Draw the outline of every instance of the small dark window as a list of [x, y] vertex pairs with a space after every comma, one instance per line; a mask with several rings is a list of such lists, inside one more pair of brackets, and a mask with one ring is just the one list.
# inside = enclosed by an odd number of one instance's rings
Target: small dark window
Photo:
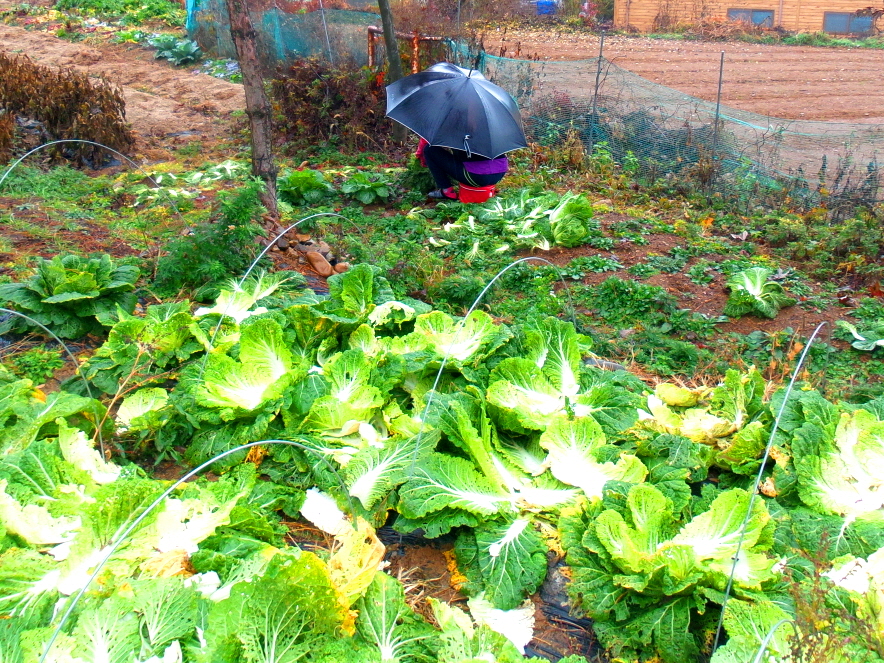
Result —
[[868, 16], [857, 17], [853, 13], [845, 12], [824, 12], [824, 18], [823, 31], [835, 34], [869, 34], [872, 30], [872, 17]]
[[772, 28], [774, 24], [774, 10], [740, 9], [734, 8], [727, 10], [727, 18], [730, 20], [740, 21], [752, 24], [759, 27]]

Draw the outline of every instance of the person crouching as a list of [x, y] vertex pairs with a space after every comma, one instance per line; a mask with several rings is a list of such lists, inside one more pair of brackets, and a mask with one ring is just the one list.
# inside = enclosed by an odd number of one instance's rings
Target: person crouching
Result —
[[430, 145], [422, 137], [415, 154], [421, 163], [428, 168], [438, 188], [428, 194], [428, 198], [456, 200], [458, 197], [453, 184], [458, 183], [474, 187], [484, 187], [496, 184], [502, 179], [508, 170], [508, 160], [505, 154], [490, 158], [460, 150]]

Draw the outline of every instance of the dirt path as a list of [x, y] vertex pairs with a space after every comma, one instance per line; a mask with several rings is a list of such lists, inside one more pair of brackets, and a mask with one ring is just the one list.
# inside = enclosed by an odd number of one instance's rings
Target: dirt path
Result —
[[[792, 119], [884, 124], [884, 88], [881, 84], [881, 67], [884, 56], [879, 49], [829, 48], [750, 44], [742, 42], [701, 42], [612, 35], [605, 38], [604, 56], [616, 64], [652, 81], [709, 101], [715, 101], [719, 74], [720, 52], [725, 52], [722, 104], [770, 116]], [[597, 57], [599, 50], [599, 35], [538, 30], [486, 33], [484, 43], [489, 54], [528, 58], [535, 55], [544, 60], [575, 60]]]
[[126, 113], [139, 139], [136, 151], [146, 158], [163, 158], [158, 152], [193, 141], [216, 142], [229, 140], [232, 130], [231, 112], [244, 108], [243, 86], [185, 69], [177, 69], [165, 62], [154, 60], [148, 51], [132, 44], [100, 44], [96, 46], [68, 42], [51, 35], [0, 23], [0, 50], [13, 53], [25, 53], [37, 63], [58, 67], [69, 67], [93, 76], [103, 76], [122, 87], [126, 102]]

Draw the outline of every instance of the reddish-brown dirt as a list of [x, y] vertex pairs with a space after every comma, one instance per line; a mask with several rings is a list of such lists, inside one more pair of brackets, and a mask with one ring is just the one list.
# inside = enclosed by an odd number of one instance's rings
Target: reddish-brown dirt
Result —
[[[621, 67], [655, 82], [712, 102], [716, 100], [721, 52], [725, 53], [722, 99], [724, 105], [780, 118], [855, 123], [884, 124], [884, 87], [880, 86], [882, 52], [876, 49], [803, 47], [732, 42], [711, 42], [653, 39], [641, 36], [610, 35], [605, 38], [604, 57]], [[557, 61], [586, 59], [598, 57], [600, 37], [596, 34], [547, 30], [497, 30], [484, 34], [484, 44], [489, 54]]]

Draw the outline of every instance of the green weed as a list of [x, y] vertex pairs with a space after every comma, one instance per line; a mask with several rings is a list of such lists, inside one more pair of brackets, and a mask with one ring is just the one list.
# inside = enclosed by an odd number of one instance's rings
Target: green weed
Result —
[[172, 26], [183, 26], [186, 13], [179, 4], [170, 0], [57, 0], [54, 8], [64, 11], [75, 11], [89, 15], [113, 17], [123, 17], [126, 22], [137, 25], [149, 21], [160, 21]]
[[611, 277], [597, 286], [584, 287], [579, 290], [579, 301], [588, 308], [594, 310], [596, 315], [607, 323], [613, 325], [627, 324], [647, 319], [654, 314], [671, 314], [677, 310], [676, 299], [661, 287], [643, 283]]
[[616, 271], [622, 269], [623, 265], [615, 259], [599, 255], [592, 255], [588, 256], [581, 256], [574, 259], [566, 266], [561, 269], [562, 275], [576, 280], [580, 280], [588, 273], [600, 273], [610, 271]]
[[701, 365], [713, 363], [713, 355], [709, 350], [701, 349], [691, 343], [674, 339], [663, 334], [649, 330], [644, 330], [630, 337], [624, 344], [628, 343], [632, 353], [633, 360], [649, 370], [662, 376], [675, 376], [679, 375], [694, 376]]
[[3, 363], [7, 365], [14, 374], [32, 381], [35, 385], [39, 385], [52, 378], [57, 370], [63, 367], [65, 363], [61, 348], [47, 349], [45, 344], [41, 344], [26, 351], [8, 356], [3, 359]]
[[82, 203], [84, 199], [90, 200], [96, 195], [109, 193], [111, 184], [110, 179], [103, 177], [90, 177], [83, 172], [65, 165], [46, 170], [20, 165], [12, 171], [3, 184], [2, 195], [20, 198], [39, 198], [47, 203], [72, 202]]
[[211, 222], [202, 224], [194, 228], [190, 233], [167, 244], [157, 264], [156, 273], [152, 287], [155, 292], [162, 296], [172, 296], [184, 289], [201, 288], [202, 296], [212, 296], [218, 283], [233, 276], [241, 275], [256, 258], [260, 248], [255, 239], [264, 233], [257, 221], [264, 210], [259, 201], [259, 195], [263, 185], [258, 180], [251, 180], [243, 186], [232, 191], [219, 193], [220, 214]]

